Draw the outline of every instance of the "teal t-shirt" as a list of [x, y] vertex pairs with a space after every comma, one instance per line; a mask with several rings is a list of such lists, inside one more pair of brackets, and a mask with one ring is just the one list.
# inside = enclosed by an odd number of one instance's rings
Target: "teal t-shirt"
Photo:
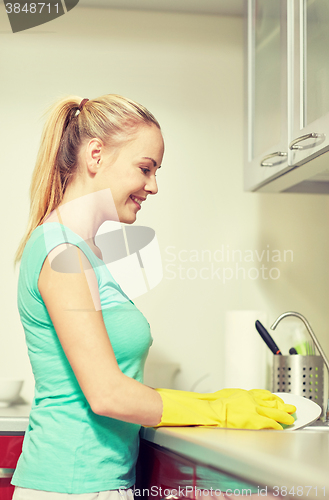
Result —
[[97, 415], [91, 409], [79, 385], [63, 350], [38, 288], [38, 281], [41, 269], [47, 254], [58, 245], [66, 242], [81, 248], [93, 267], [98, 282], [104, 322], [120, 369], [126, 375], [142, 382], [144, 365], [152, 340], [148, 322], [116, 282], [105, 264], [97, 258], [90, 248], [78, 235], [59, 223], [51, 222], [38, 227], [34, 230], [24, 250], [20, 268], [18, 288], [18, 307], [25, 333], [28, 352], [35, 380], [35, 392], [22, 451], [11, 484], [22, 487], [55, 492], [77, 494], [131, 487], [135, 481], [135, 466], [138, 454], [140, 426]]

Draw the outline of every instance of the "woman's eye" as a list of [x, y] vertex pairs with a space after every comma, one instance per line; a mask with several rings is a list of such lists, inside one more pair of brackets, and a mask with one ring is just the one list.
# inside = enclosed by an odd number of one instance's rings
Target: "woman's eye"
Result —
[[141, 168], [142, 171], [145, 175], [150, 172], [150, 170], [146, 168]]

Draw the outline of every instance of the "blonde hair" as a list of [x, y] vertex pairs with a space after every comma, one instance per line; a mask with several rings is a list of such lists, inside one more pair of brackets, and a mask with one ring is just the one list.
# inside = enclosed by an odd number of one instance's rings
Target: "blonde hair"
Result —
[[79, 114], [78, 112], [82, 98], [75, 96], [70, 96], [62, 99], [50, 107], [48, 111], [49, 115], [44, 127], [30, 189], [30, 212], [27, 230], [16, 252], [15, 264], [21, 259], [24, 248], [33, 230], [42, 223], [51, 212], [56, 209], [62, 200], [66, 188], [76, 173], [78, 164], [78, 154], [82, 143], [85, 139], [100, 138], [107, 145], [118, 143], [133, 133], [138, 125], [156, 125], [160, 130], [160, 125], [152, 114], [143, 106], [131, 100], [115, 94], [108, 94], [86, 102]]

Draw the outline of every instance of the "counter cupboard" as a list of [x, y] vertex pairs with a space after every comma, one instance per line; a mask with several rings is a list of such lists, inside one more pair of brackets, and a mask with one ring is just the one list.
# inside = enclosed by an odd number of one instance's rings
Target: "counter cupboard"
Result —
[[10, 484], [20, 453], [21, 453], [24, 434], [19, 435], [15, 434], [2, 435], [0, 431], [0, 500], [11, 500], [15, 488]]
[[141, 440], [137, 480], [135, 491], [135, 500], [141, 498], [158, 500], [162, 499], [171, 500], [188, 498], [192, 500], [199, 500], [206, 497], [210, 500], [220, 500], [225, 493], [229, 495], [234, 493], [248, 496], [253, 493], [258, 494], [262, 488], [237, 479], [209, 465], [176, 453], [165, 447], [159, 446], [143, 439]]
[[246, 190], [253, 191], [329, 193], [329, 60], [327, 56], [329, 48], [329, 2], [325, 0], [248, 0], [246, 16], [246, 84], [245, 88], [246, 120], [245, 167], [244, 182]]
[[136, 498], [153, 499], [176, 499], [189, 498], [193, 500], [220, 500], [226, 491], [229, 497], [235, 492], [247, 498], [252, 492], [258, 497], [280, 496], [290, 498], [305, 498], [317, 500], [329, 497], [329, 432], [314, 429], [289, 431], [261, 430], [263, 431], [226, 429], [206, 427], [170, 427], [155, 429], [148, 428], [141, 431], [142, 436]]
[[0, 409], [0, 500], [11, 500], [15, 488], [10, 483], [19, 457], [22, 449], [22, 445], [26, 428], [28, 424], [28, 417], [30, 409], [30, 405], [26, 404], [19, 404], [6, 407]]

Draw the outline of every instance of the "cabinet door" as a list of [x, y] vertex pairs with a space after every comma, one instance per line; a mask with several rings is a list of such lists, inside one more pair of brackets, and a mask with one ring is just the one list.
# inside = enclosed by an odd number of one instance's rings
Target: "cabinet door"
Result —
[[259, 487], [247, 483], [238, 478], [233, 477], [224, 472], [204, 464], [188, 459], [176, 454], [165, 448], [157, 446], [142, 439], [141, 443], [137, 469], [137, 477], [135, 493], [135, 500], [139, 498], [148, 499], [151, 497], [157, 500], [181, 500], [185, 499], [196, 500], [214, 500], [222, 498], [225, 492], [229, 497], [235, 492], [236, 495], [240, 494], [246, 496], [253, 494], [259, 494]]
[[167, 499], [182, 499], [184, 498], [195, 499], [195, 465], [190, 461], [166, 449], [148, 442], [142, 439], [140, 445], [140, 451], [137, 466], [137, 477], [135, 493], [135, 500], [142, 498], [146, 499], [153, 498], [154, 500]]
[[329, 60], [328, 56], [329, 46], [329, 0], [294, 0], [293, 5], [294, 9], [291, 18], [291, 30], [293, 34], [293, 57], [294, 63], [292, 72], [289, 76], [290, 84], [293, 91], [293, 97], [289, 111], [291, 125], [289, 129], [289, 163], [296, 166], [301, 165], [329, 149]]
[[208, 496], [209, 500], [219, 500], [221, 496], [225, 494], [228, 496], [239, 495], [247, 497], [253, 494], [257, 494], [259, 497], [261, 487], [253, 485], [242, 480], [231, 476], [224, 472], [207, 465], [200, 464], [196, 464], [195, 473], [195, 490], [197, 494], [197, 500], [208, 500], [204, 497]]
[[15, 469], [17, 461], [22, 449], [22, 444], [24, 436], [12, 436], [0, 435], [0, 500], [11, 500], [14, 490], [14, 486], [11, 485], [11, 478]]
[[288, 167], [287, 104], [287, 9], [286, 0], [248, 0], [247, 31], [247, 96], [246, 129], [248, 133], [246, 143], [245, 190], [252, 190], [271, 178], [276, 176]]

